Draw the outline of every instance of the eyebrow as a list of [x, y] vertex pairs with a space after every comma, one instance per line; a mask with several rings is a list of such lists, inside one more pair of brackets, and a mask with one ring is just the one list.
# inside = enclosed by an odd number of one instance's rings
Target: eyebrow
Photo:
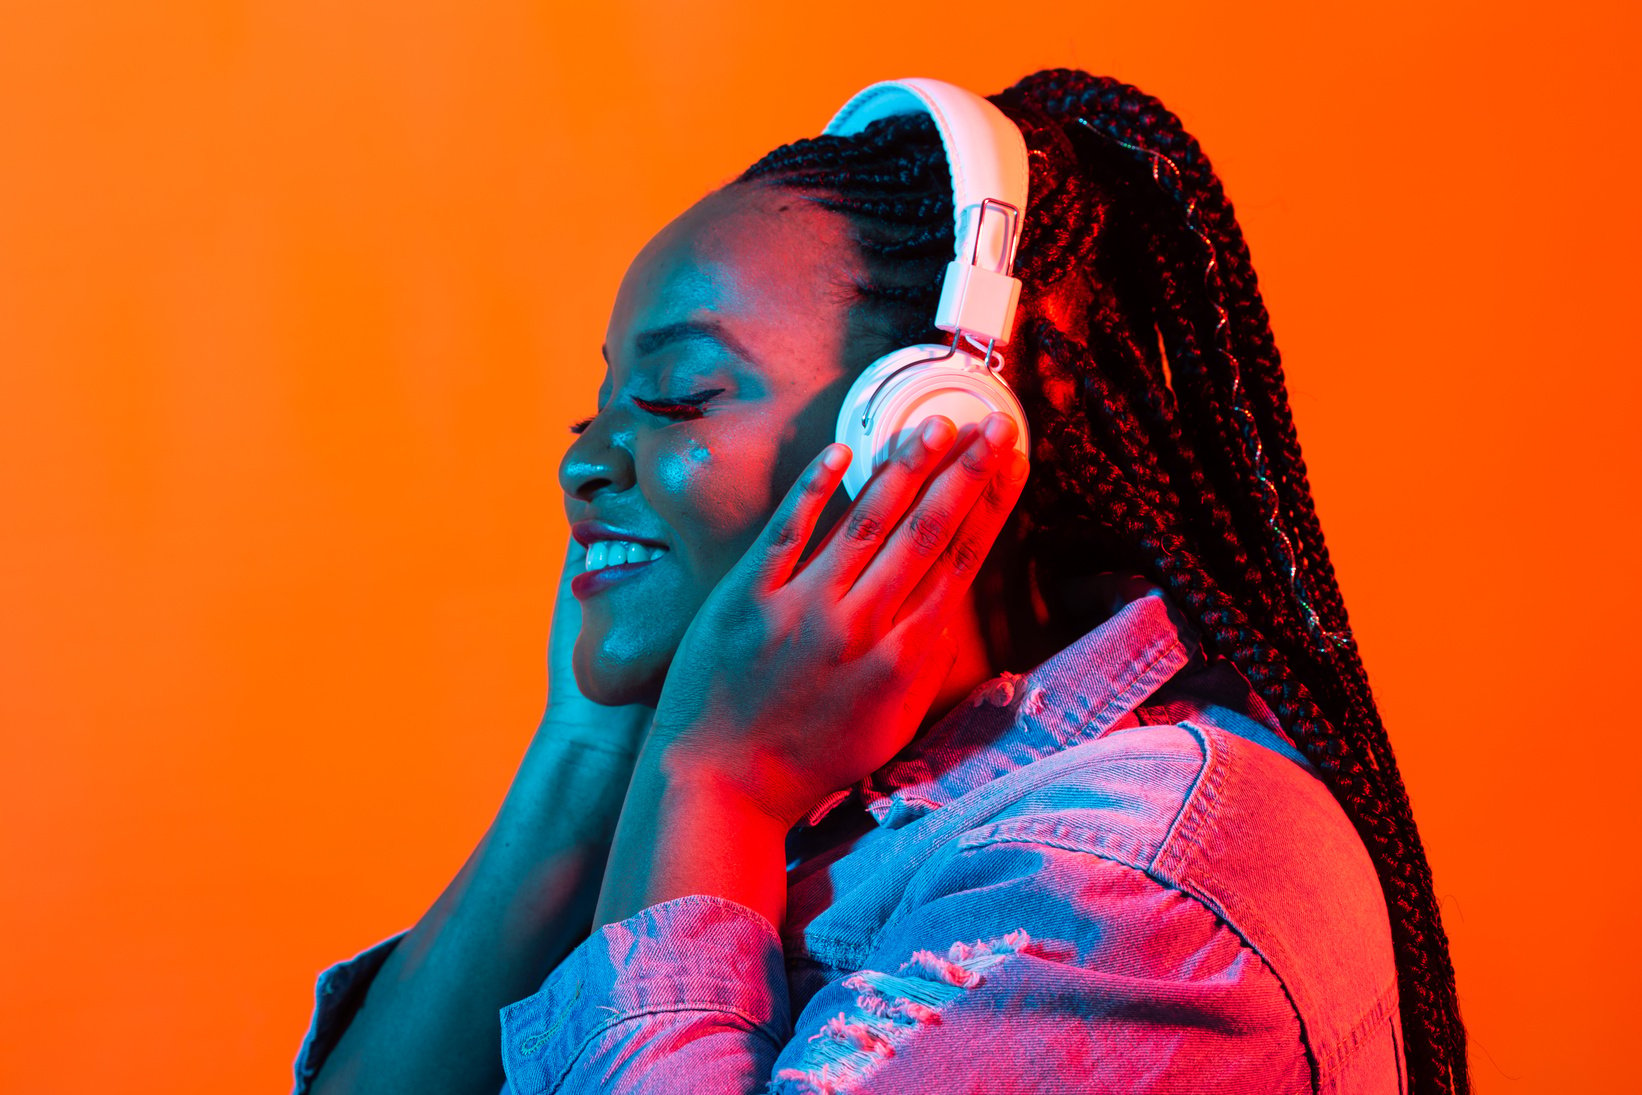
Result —
[[[641, 332], [634, 339], [635, 355], [642, 358], [673, 345], [694, 342], [704, 342], [718, 346], [746, 362], [755, 365], [759, 364], [747, 348], [716, 320], [685, 320]], [[608, 347], [600, 347], [608, 364]]]

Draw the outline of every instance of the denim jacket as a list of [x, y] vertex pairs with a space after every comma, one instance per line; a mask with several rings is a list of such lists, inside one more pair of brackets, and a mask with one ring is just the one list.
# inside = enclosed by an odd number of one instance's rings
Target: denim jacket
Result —
[[[656, 1092], [1246, 1092], [1399, 1093], [1406, 1088], [1391, 937], [1382, 892], [1367, 854], [1345, 814], [1235, 667], [1203, 659], [1195, 636], [1156, 586], [1126, 578], [1112, 617], [1030, 673], [990, 680], [869, 780], [822, 803], [789, 837], [788, 918], [779, 928], [748, 908], [718, 897], [686, 895], [595, 931], [530, 995], [500, 1012], [505, 1093]], [[296, 1064], [299, 1095], [339, 1037], [396, 938], [320, 975], [317, 1013]]]

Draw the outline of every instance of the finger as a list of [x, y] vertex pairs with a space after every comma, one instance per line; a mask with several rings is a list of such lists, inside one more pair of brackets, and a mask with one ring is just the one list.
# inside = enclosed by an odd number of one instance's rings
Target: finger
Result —
[[[846, 514], [835, 522], [826, 532], [811, 554], [812, 559], [817, 556], [847, 534], [851, 534], [852, 530]], [[954, 440], [946, 446], [948, 450], [960, 449], [979, 427], [967, 423], [958, 431]], [[919, 430], [909, 433], [902, 443], [906, 453], [915, 451], [904, 447], [923, 443], [918, 434], [930, 423], [926, 422], [919, 425]], [[932, 464], [926, 465], [926, 478], [929, 471], [938, 469], [941, 457], [937, 457]], [[874, 474], [891, 475], [891, 465], [887, 465]], [[891, 456], [904, 455], [903, 450], [898, 450]], [[862, 495], [867, 493], [864, 487]]]
[[971, 587], [979, 568], [1019, 499], [1027, 479], [1028, 461], [1016, 450], [1009, 450], [1003, 456], [1000, 465], [949, 541], [901, 604], [891, 627], [892, 631], [926, 628], [944, 620]]
[[[881, 630], [886, 630], [899, 615], [905, 601], [935, 567], [943, 565], [962, 571], [970, 569], [980, 560], [970, 557], [971, 541], [959, 535], [977, 506], [996, 506], [1001, 500], [994, 486], [1009, 454], [1015, 452], [1016, 426], [1008, 417], [994, 413], [932, 480], [902, 520], [893, 528], [883, 549], [857, 580], [848, 597], [869, 607]], [[982, 558], [991, 541], [979, 548]], [[969, 535], [981, 526], [971, 525]]]
[[933, 416], [907, 437], [886, 464], [878, 468], [847, 511], [841, 516], [805, 566], [804, 580], [841, 593], [848, 590], [882, 545], [887, 534], [906, 511], [954, 441], [956, 432], [951, 422], [943, 416]]
[[741, 564], [750, 569], [753, 580], [764, 588], [773, 589], [785, 583], [791, 575], [827, 503], [841, 482], [852, 453], [847, 445], [834, 443], [824, 448], [799, 476], [743, 559]]

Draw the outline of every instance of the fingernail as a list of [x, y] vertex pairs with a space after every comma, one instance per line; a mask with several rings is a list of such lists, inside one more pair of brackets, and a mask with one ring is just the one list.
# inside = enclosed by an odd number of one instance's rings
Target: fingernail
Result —
[[951, 442], [954, 435], [953, 425], [943, 417], [932, 417], [923, 424], [921, 432], [922, 441], [926, 447], [933, 449], [943, 447]]
[[1029, 469], [1029, 459], [1017, 449], [1011, 449], [1005, 463], [1005, 474], [1009, 481], [1014, 482], [1025, 478]]
[[1013, 421], [1006, 416], [995, 414], [989, 416], [984, 425], [984, 433], [988, 442], [995, 448], [1001, 448], [1013, 441], [1016, 430]]
[[850, 462], [851, 450], [842, 445], [835, 444], [828, 447], [822, 458], [822, 463], [829, 471], [836, 472], [843, 470]]

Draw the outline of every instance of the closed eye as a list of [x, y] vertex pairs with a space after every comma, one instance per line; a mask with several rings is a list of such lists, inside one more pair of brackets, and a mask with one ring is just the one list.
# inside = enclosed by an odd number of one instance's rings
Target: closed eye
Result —
[[[707, 389], [688, 396], [670, 400], [648, 400], [638, 397], [632, 397], [634, 404], [644, 411], [679, 421], [698, 419], [704, 416], [706, 406], [726, 389]], [[595, 416], [589, 416], [572, 422], [568, 428], [573, 435], [580, 435], [592, 424]]]
[[704, 417], [705, 409], [712, 399], [723, 393], [724, 389], [707, 389], [689, 396], [671, 400], [647, 400], [636, 396], [632, 397], [633, 403], [644, 411], [677, 421], [686, 421]]

